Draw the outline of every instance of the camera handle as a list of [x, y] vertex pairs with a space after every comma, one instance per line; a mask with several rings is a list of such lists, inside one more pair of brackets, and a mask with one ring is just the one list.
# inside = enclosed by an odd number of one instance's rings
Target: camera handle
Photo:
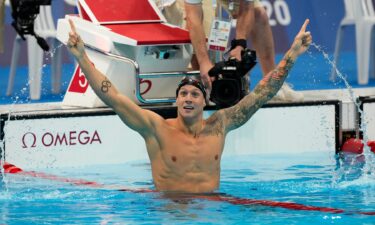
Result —
[[50, 49], [50, 48], [46, 40], [43, 38], [34, 33], [34, 35], [33, 35], [36, 39], [38, 44], [44, 51], [48, 52]]

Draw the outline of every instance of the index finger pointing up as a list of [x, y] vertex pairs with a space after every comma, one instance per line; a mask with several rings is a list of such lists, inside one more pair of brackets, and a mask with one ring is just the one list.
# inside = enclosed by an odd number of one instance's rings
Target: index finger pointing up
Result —
[[75, 35], [76, 33], [76, 29], [74, 24], [72, 20], [70, 19], [69, 18], [69, 22], [71, 29], [71, 30]]
[[306, 30], [306, 28], [309, 23], [309, 19], [306, 19], [300, 31], [300, 33], [303, 32], [303, 34]]

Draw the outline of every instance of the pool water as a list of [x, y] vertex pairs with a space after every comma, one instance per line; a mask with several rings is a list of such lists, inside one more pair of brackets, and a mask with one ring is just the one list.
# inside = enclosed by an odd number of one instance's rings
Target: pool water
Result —
[[362, 169], [366, 163], [365, 158], [350, 156], [338, 159], [333, 154], [323, 153], [303, 153], [295, 155], [282, 154], [271, 155], [223, 156], [222, 163], [221, 185], [216, 194], [208, 195], [188, 196], [190, 195], [168, 196], [162, 193], [142, 191], [154, 188], [151, 177], [150, 164], [146, 161], [139, 161], [118, 165], [63, 169], [53, 169], [43, 170], [44, 174], [51, 174], [51, 176], [36, 177], [26, 173], [3, 175], [0, 185], [0, 224], [171, 224], [319, 224], [374, 224], [375, 215], [367, 215], [375, 212], [375, 180], [371, 170], [364, 176]]

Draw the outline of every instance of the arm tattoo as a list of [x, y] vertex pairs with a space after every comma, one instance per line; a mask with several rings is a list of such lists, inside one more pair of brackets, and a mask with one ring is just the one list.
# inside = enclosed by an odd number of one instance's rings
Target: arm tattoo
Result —
[[110, 81], [106, 78], [102, 81], [101, 91], [104, 93], [106, 93], [110, 90], [109, 89], [112, 85]]
[[294, 64], [295, 59], [294, 59], [287, 54], [279, 64], [276, 69], [267, 74], [259, 83], [255, 88], [253, 92], [242, 99], [239, 103], [232, 107], [224, 110], [227, 123], [228, 127], [227, 128], [228, 131], [239, 127], [248, 121], [255, 112], [265, 103], [269, 100], [275, 95], [282, 85], [284, 81]]
[[204, 133], [208, 134], [206, 135], [216, 136], [220, 136], [224, 135], [224, 123], [223, 119], [220, 118], [221, 115], [220, 110], [213, 115], [206, 121], [206, 125]]
[[277, 67], [277, 68], [272, 71], [265, 76], [260, 82], [260, 86], [257, 86], [254, 92], [267, 94], [265, 95], [272, 97], [277, 93], [294, 64], [294, 61], [290, 56], [286, 55], [281, 61]]
[[260, 99], [261, 99], [261, 95], [253, 92], [240, 101], [239, 103], [230, 108], [224, 110], [225, 114], [225, 117], [228, 124], [227, 131], [238, 128], [248, 121], [251, 117], [261, 106], [262, 105]]
[[278, 78], [279, 77], [283, 77], [285, 78], [289, 73], [294, 64], [294, 60], [289, 56], [285, 56], [283, 60], [281, 61], [281, 65], [278, 66], [279, 70]]
[[294, 60], [292, 60], [292, 58], [288, 56], [285, 56], [281, 61], [276, 69], [275, 69], [266, 75], [261, 81], [262, 86], [263, 85], [266, 85], [275, 81], [284, 81], [284, 80], [294, 64]]

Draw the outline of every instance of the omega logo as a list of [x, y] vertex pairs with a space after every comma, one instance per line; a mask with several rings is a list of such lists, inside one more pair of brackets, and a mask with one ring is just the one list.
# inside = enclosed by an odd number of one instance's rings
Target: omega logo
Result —
[[32, 132], [25, 133], [22, 137], [22, 148], [35, 148], [39, 144], [45, 147], [66, 146], [95, 144], [94, 143], [100, 144], [102, 143], [101, 139], [97, 130], [91, 133], [85, 130], [81, 131], [71, 131], [62, 133], [58, 133], [46, 132], [39, 136]]

